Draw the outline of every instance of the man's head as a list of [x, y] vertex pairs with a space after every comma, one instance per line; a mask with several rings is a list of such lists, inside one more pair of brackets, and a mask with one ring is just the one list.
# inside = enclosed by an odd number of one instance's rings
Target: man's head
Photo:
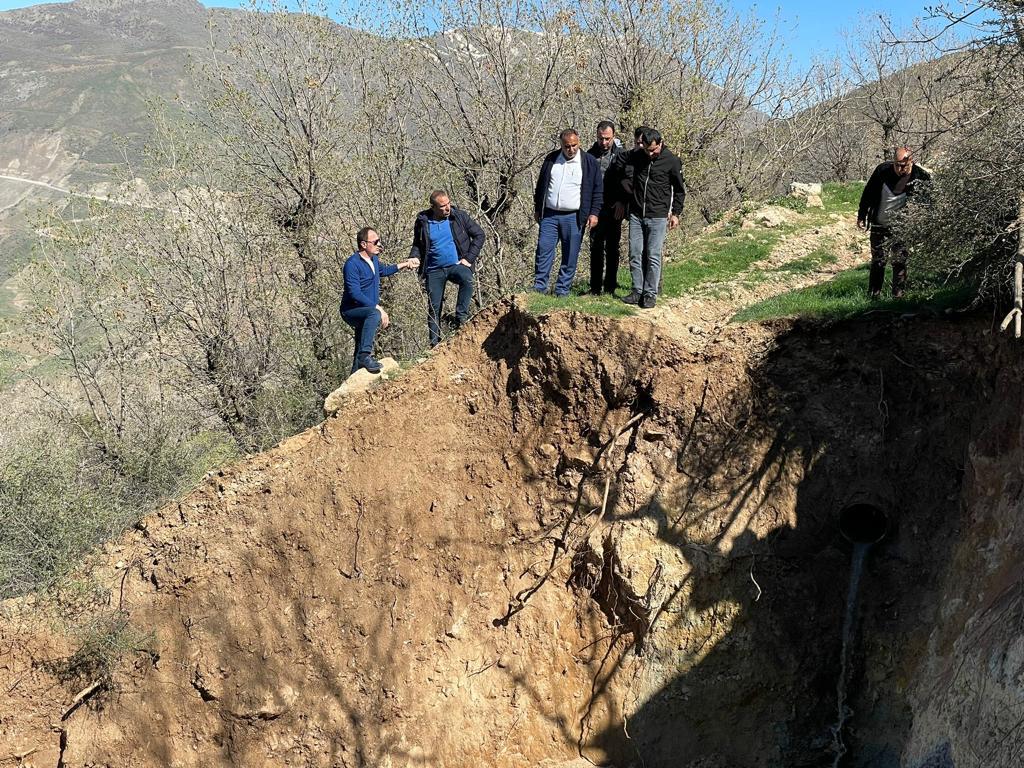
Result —
[[900, 176], [904, 176], [909, 175], [912, 171], [914, 163], [910, 147], [899, 147], [895, 150], [893, 163], [896, 173]]
[[659, 131], [653, 128], [645, 128], [639, 139], [640, 145], [649, 158], [653, 160], [659, 156], [663, 147], [663, 140]]
[[572, 160], [578, 153], [580, 144], [578, 132], [574, 129], [570, 128], [561, 132], [559, 136], [562, 152], [567, 160]]
[[383, 244], [377, 232], [372, 227], [363, 227], [357, 234], [357, 250], [362, 251], [371, 256], [379, 254], [384, 248]]
[[640, 148], [642, 145], [642, 137], [645, 132], [650, 130], [649, 126], [642, 125], [635, 128], [634, 133], [634, 144], [635, 148]]
[[596, 142], [599, 148], [604, 152], [608, 152], [611, 148], [615, 139], [615, 128], [613, 122], [604, 120], [598, 123], [596, 130]]
[[432, 214], [435, 219], [444, 219], [448, 218], [451, 212], [451, 207], [450, 198], [447, 192], [439, 189], [431, 192], [429, 200]]

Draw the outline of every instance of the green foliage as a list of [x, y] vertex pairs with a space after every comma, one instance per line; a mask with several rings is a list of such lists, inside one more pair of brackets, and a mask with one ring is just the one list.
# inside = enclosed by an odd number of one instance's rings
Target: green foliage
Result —
[[805, 198], [801, 197], [795, 197], [788, 195], [782, 195], [768, 199], [765, 204], [785, 208], [799, 212], [803, 212], [807, 210], [807, 202]]
[[730, 280], [769, 255], [780, 235], [777, 231], [767, 232], [758, 232], [752, 240], [744, 233], [728, 234], [706, 238], [699, 238], [685, 246], [679, 257], [675, 257], [664, 265], [662, 275], [663, 295], [670, 297], [682, 296], [706, 285]]
[[743, 309], [733, 317], [733, 322], [747, 322], [783, 317], [797, 317], [839, 320], [871, 312], [912, 312], [921, 310], [942, 311], [952, 308], [961, 308], [970, 303], [971, 293], [962, 284], [938, 287], [928, 286], [909, 289], [902, 299], [871, 300], [867, 292], [868, 269], [866, 265], [839, 273], [833, 280], [773, 297]]
[[585, 293], [585, 289], [578, 285], [573, 290], [567, 298], [557, 298], [550, 295], [535, 293], [528, 294], [528, 309], [535, 314], [541, 314], [554, 311], [574, 311], [589, 314], [613, 317], [625, 317], [636, 313], [635, 307], [625, 304], [617, 297], [605, 295], [595, 296]]
[[823, 266], [837, 263], [838, 257], [828, 246], [822, 245], [806, 256], [795, 259], [780, 265], [776, 270], [777, 272], [792, 275], [805, 275], [818, 270]]
[[822, 193], [822, 200], [826, 212], [848, 213], [857, 211], [862, 192], [865, 185], [864, 181], [853, 181], [851, 182], [831, 182], [823, 184]]
[[111, 442], [104, 450], [83, 436], [59, 431], [36, 433], [8, 443], [0, 467], [0, 599], [54, 586], [76, 568], [84, 554], [99, 543], [120, 533], [160, 502], [193, 486], [208, 469], [234, 456], [234, 445], [220, 433], [187, 434], [167, 426], [144, 440], [140, 434], [126, 435], [123, 442]]

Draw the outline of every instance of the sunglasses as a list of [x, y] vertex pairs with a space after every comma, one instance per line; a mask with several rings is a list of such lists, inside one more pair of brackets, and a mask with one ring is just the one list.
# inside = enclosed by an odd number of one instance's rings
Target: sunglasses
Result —
[[375, 239], [377, 240], [368, 241], [363, 241], [366, 243], [370, 245], [376, 246], [380, 246], [382, 243], [381, 239]]

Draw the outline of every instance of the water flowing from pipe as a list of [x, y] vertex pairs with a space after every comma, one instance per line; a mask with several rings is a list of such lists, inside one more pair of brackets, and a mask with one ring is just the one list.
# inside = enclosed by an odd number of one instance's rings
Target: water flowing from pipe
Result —
[[868, 543], [856, 543], [852, 552], [850, 580], [847, 597], [842, 634], [840, 675], [837, 685], [837, 720], [832, 729], [834, 759], [831, 768], [839, 768], [840, 762], [847, 751], [843, 738], [843, 728], [853, 711], [846, 705], [849, 670], [849, 659], [852, 649], [858, 593], [866, 556], [872, 544]]

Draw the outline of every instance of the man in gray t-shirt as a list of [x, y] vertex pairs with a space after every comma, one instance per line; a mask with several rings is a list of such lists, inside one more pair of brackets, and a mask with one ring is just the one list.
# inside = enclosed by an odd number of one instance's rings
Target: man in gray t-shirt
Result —
[[862, 193], [858, 214], [858, 226], [869, 230], [872, 259], [869, 280], [869, 293], [872, 298], [879, 298], [883, 284], [887, 261], [891, 258], [893, 265], [892, 293], [894, 298], [902, 297], [907, 279], [907, 248], [892, 231], [896, 216], [920, 187], [920, 182], [930, 181], [930, 175], [914, 163], [911, 151], [908, 147], [898, 147], [895, 152], [893, 162], [880, 164], [872, 174]]

